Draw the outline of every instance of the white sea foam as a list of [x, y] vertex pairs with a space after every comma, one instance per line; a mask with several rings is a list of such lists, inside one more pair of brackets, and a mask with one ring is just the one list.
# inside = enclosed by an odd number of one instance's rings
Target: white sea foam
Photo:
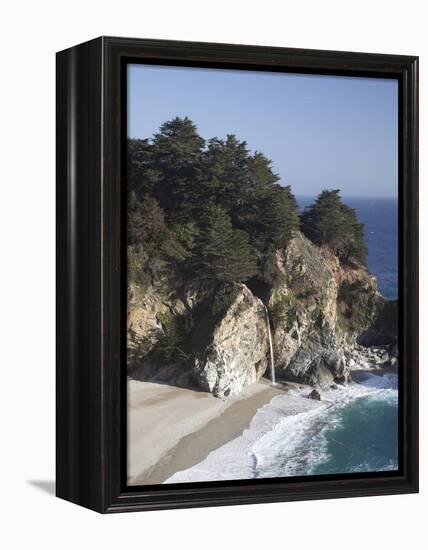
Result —
[[[361, 383], [323, 392], [323, 401], [306, 400], [307, 390], [292, 390], [284, 395], [276, 396], [270, 403], [259, 410], [252, 420], [248, 429], [240, 436], [212, 452], [200, 463], [169, 478], [165, 483], [172, 483], [196, 481], [210, 481], [264, 477], [292, 476], [309, 474], [319, 465], [329, 460], [326, 432], [341, 427], [340, 411], [351, 403], [362, 398], [370, 400], [383, 400], [395, 404], [398, 398], [396, 374], [386, 374], [382, 376], [368, 374], [366, 379]], [[356, 464], [353, 471], [366, 471], [370, 469], [368, 465]], [[387, 463], [383, 469], [394, 469], [395, 463]]]
[[384, 373], [380, 375], [372, 373], [366, 373], [367, 378], [361, 381], [360, 384], [367, 387], [382, 389], [398, 389], [398, 378], [396, 373], [390, 372], [392, 373]]

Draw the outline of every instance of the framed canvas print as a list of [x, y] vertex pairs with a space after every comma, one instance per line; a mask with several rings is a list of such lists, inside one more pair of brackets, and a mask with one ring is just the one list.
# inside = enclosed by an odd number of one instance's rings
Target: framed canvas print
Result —
[[406, 493], [418, 491], [417, 252], [418, 90], [416, 57], [103, 37], [57, 53], [57, 496], [97, 511], [108, 512]]

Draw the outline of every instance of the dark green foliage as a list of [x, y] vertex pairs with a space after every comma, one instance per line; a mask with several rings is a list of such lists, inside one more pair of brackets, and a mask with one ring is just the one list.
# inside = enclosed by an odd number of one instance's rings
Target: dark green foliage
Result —
[[188, 356], [182, 348], [182, 345], [186, 335], [186, 331], [179, 325], [179, 321], [175, 319], [172, 315], [165, 314], [159, 315], [162, 326], [162, 331], [158, 337], [156, 348], [156, 353], [159, 354], [162, 359], [168, 362], [172, 360], [184, 360], [188, 358]]
[[399, 315], [398, 300], [386, 300], [382, 298], [378, 298], [377, 303], [377, 308], [375, 316], [375, 322], [371, 325], [367, 331], [360, 335], [358, 342], [359, 343], [365, 346], [382, 345], [393, 345], [397, 344], [398, 338], [398, 321]]
[[147, 268], [148, 258], [144, 252], [144, 251], [133, 246], [128, 246], [127, 254], [128, 266], [128, 275], [129, 281], [135, 283], [140, 294], [140, 298], [143, 296], [151, 282], [152, 278], [149, 269]]
[[283, 276], [279, 269], [277, 265], [276, 255], [276, 251], [271, 245], [262, 256], [261, 254], [259, 259], [259, 263], [258, 278], [270, 288], [276, 285], [281, 282]]
[[236, 211], [241, 209], [245, 201], [248, 188], [248, 167], [250, 155], [245, 142], [239, 142], [234, 135], [228, 135], [226, 141], [216, 138], [209, 140], [208, 148], [204, 155], [204, 184], [203, 182], [205, 200], [208, 198], [217, 204], [220, 204], [229, 213], [234, 216], [238, 215]]
[[137, 245], [144, 242], [155, 241], [161, 232], [165, 230], [164, 215], [163, 211], [160, 207], [158, 202], [153, 198], [146, 194], [142, 200], [139, 200], [135, 191], [131, 191], [129, 195], [128, 208], [128, 243], [132, 245]]
[[374, 289], [366, 285], [362, 281], [358, 280], [352, 283], [345, 281], [340, 285], [338, 293], [337, 306], [338, 322], [342, 329], [348, 332], [353, 332], [360, 333], [370, 325], [374, 320], [379, 304], [379, 298]]
[[235, 288], [233, 286], [225, 284], [226, 285], [216, 285], [214, 294], [211, 298], [211, 305], [210, 309], [211, 317], [216, 321], [221, 318], [237, 297], [237, 293]]
[[288, 312], [291, 308], [292, 299], [288, 296], [284, 295], [277, 299], [270, 305], [269, 309], [269, 313], [273, 323], [276, 326], [282, 324], [286, 320]]
[[147, 194], [152, 194], [155, 187], [159, 181], [159, 174], [154, 165], [153, 147], [148, 140], [138, 139], [128, 139], [128, 147], [127, 182], [129, 191], [135, 193], [140, 200]]
[[358, 280], [352, 283], [347, 281], [343, 281], [340, 286], [338, 290], [338, 301], [341, 302], [350, 303], [354, 302], [361, 292], [364, 292], [365, 288], [364, 283]]
[[295, 323], [299, 316], [299, 311], [300, 305], [293, 294], [284, 295], [276, 299], [270, 307], [269, 312], [272, 320], [275, 326], [284, 325], [287, 331], [288, 332], [292, 331]]
[[328, 191], [324, 190], [313, 205], [305, 210], [301, 217], [302, 229], [305, 235], [317, 245], [326, 245], [338, 256], [341, 261], [348, 263], [353, 261], [365, 265], [367, 250], [364, 243], [364, 226], [358, 222], [355, 210], [342, 203], [339, 190]]
[[[162, 326], [162, 331], [156, 331], [156, 343], [153, 354], [168, 362], [186, 362], [189, 358], [194, 357], [208, 346], [212, 340], [215, 327], [235, 300], [238, 293], [236, 286], [226, 283], [219, 283], [212, 286], [211, 290], [202, 301], [196, 304], [195, 308], [190, 311], [186, 311], [181, 314], [173, 316], [167, 312], [158, 316]], [[245, 303], [240, 305], [245, 308]]]
[[163, 124], [153, 138], [152, 147], [153, 168], [157, 175], [158, 184], [154, 190], [155, 195], [161, 203], [169, 218], [181, 222], [192, 221], [195, 208], [199, 206], [201, 197], [200, 192], [202, 173], [202, 162], [204, 141], [198, 134], [195, 126], [187, 117], [182, 119], [176, 118]]
[[[159, 276], [172, 278], [212, 280], [217, 283], [247, 281], [255, 288], [261, 285], [272, 287], [280, 281], [281, 275], [277, 267], [276, 250], [285, 248], [300, 224], [297, 205], [290, 188], [281, 186], [269, 160], [260, 152], [250, 153], [245, 141], [240, 141], [232, 134], [225, 139], [213, 138], [206, 143], [199, 135], [195, 124], [187, 118], [175, 118], [163, 124], [151, 140], [132, 139], [128, 140], [128, 178], [129, 192], [128, 214], [129, 276], [144, 287]], [[342, 203], [338, 190], [322, 192], [315, 203], [303, 213], [301, 219], [303, 232], [316, 244], [328, 246], [344, 262], [365, 263], [364, 228], [357, 220], [355, 211]]]
[[194, 223], [182, 224], [165, 224], [164, 213], [157, 200], [145, 194], [143, 200], [139, 200], [135, 192], [131, 190], [128, 203], [128, 271], [130, 280], [136, 282], [141, 288], [146, 288], [149, 283], [161, 275], [170, 276], [174, 271], [176, 275], [185, 270], [187, 261], [191, 258], [198, 230]]
[[309, 300], [314, 296], [317, 294], [317, 290], [313, 288], [309, 287], [304, 289], [297, 293], [296, 298], [300, 300]]
[[212, 204], [203, 209], [203, 218], [201, 222], [201, 228], [198, 251], [198, 271], [201, 277], [219, 282], [243, 281], [254, 275], [256, 271], [255, 256], [250, 246], [248, 236], [243, 230], [233, 229], [231, 220], [222, 207]]
[[275, 249], [286, 245], [299, 225], [296, 202], [289, 188], [278, 185], [278, 176], [272, 172], [271, 162], [260, 152], [251, 155], [245, 142], [240, 142], [234, 135], [228, 135], [225, 140], [214, 138], [207, 143], [198, 135], [196, 126], [187, 118], [176, 118], [163, 124], [151, 140], [128, 139], [128, 183], [129, 187], [128, 242], [130, 246], [130, 277], [135, 280], [137, 268], [145, 272], [137, 278], [146, 282], [160, 275], [206, 279], [218, 282], [244, 281], [256, 277], [271, 284], [278, 276], [274, 254]]

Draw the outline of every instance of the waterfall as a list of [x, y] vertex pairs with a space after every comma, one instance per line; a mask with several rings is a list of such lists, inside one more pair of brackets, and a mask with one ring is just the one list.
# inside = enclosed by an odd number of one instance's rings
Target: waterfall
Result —
[[274, 355], [273, 350], [272, 337], [270, 323], [269, 315], [268, 310], [266, 306], [264, 306], [265, 311], [266, 315], [266, 319], [268, 332], [269, 341], [270, 353], [270, 360], [271, 380], [273, 385], [276, 385], [275, 368]]

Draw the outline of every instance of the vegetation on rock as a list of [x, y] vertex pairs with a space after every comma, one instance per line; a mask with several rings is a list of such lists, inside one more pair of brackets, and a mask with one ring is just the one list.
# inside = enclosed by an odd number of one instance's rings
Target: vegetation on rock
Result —
[[[223, 397], [262, 376], [268, 364], [265, 308], [259, 299], [268, 307], [275, 349], [275, 364], [285, 378], [326, 387], [345, 376], [343, 348], [374, 324], [383, 299], [378, 296], [375, 282], [365, 269], [364, 226], [358, 222], [355, 211], [342, 202], [339, 190], [325, 191], [299, 216], [297, 203], [290, 188], [281, 186], [270, 161], [260, 152], [250, 153], [246, 143], [231, 135], [206, 141], [199, 136], [195, 124], [187, 118], [176, 118], [164, 123], [152, 139], [128, 139], [128, 275], [140, 321], [131, 319], [138, 332], [129, 332], [135, 357], [134, 367], [151, 376], [187, 384], [191, 381]], [[150, 340], [150, 346], [139, 345], [138, 338]]]
[[320, 246], [327, 245], [341, 261], [347, 263], [355, 261], [365, 266], [367, 251], [364, 241], [364, 226], [358, 222], [355, 210], [342, 203], [339, 190], [324, 190], [318, 197], [313, 205], [306, 209], [302, 215], [302, 231], [311, 241]]
[[[147, 278], [152, 279], [164, 273], [219, 282], [244, 281], [254, 277], [270, 281], [275, 277], [272, 256], [274, 249], [285, 246], [299, 226], [297, 203], [289, 188], [279, 185], [277, 175], [273, 173], [270, 161], [260, 151], [250, 155], [246, 143], [229, 134], [226, 139], [213, 138], [207, 143], [198, 135], [196, 127], [188, 118], [176, 118], [163, 124], [152, 140], [128, 139], [128, 182], [129, 188], [128, 241], [131, 257], [137, 256]], [[131, 270], [130, 277], [137, 275]]]
[[378, 296], [371, 287], [361, 280], [357, 280], [351, 283], [347, 281], [343, 281], [338, 290], [337, 305], [337, 310], [339, 326], [346, 332], [358, 335], [375, 321], [379, 305], [380, 300]]

